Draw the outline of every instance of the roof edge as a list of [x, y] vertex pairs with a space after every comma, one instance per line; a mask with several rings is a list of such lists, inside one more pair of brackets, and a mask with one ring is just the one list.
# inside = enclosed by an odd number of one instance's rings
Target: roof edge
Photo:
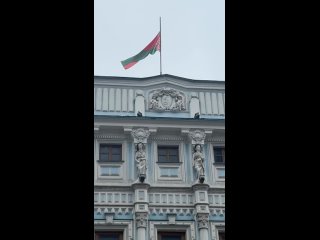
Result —
[[99, 79], [114, 78], [119, 80], [121, 79], [126, 80], [131, 79], [142, 80], [153, 79], [161, 77], [169, 77], [182, 80], [193, 81], [197, 82], [201, 81], [206, 82], [223, 83], [224, 85], [225, 81], [223, 80], [213, 80], [193, 79], [176, 76], [168, 74], [161, 74], [163, 75], [158, 75], [147, 77], [140, 77], [142, 78], [136, 77], [128, 77], [110, 76], [102, 76], [94, 75], [94, 78]]

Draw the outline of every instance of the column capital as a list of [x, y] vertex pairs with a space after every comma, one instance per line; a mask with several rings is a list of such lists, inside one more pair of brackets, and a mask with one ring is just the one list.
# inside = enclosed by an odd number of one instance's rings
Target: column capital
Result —
[[198, 213], [197, 216], [198, 228], [201, 229], [203, 228], [208, 229], [209, 221], [209, 214], [207, 213]]
[[146, 212], [136, 212], [135, 215], [136, 224], [137, 228], [143, 227], [141, 228], [146, 228], [147, 226], [148, 213]]

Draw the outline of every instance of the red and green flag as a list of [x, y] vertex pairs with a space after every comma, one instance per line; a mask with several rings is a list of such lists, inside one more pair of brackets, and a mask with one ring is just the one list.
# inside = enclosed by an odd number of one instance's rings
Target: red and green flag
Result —
[[155, 38], [139, 53], [138, 54], [123, 61], [121, 61], [122, 64], [125, 69], [128, 69], [134, 65], [141, 60], [145, 58], [150, 54], [153, 55], [156, 51], [160, 51], [160, 31]]

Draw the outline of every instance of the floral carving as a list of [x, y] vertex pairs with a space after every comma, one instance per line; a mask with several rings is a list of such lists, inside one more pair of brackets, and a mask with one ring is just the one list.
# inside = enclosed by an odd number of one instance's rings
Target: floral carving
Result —
[[137, 129], [133, 129], [131, 133], [131, 134], [134, 139], [134, 143], [147, 143], [147, 138], [148, 138], [150, 134], [149, 130], [141, 128]]
[[190, 131], [189, 136], [191, 138], [192, 142], [192, 144], [197, 145], [195, 144], [199, 144], [203, 145], [204, 144], [204, 140], [206, 136], [206, 135], [203, 130], [193, 130], [195, 131]]
[[168, 88], [163, 88], [152, 92], [151, 97], [149, 104], [149, 109], [157, 111], [182, 111], [186, 110], [186, 100], [184, 94], [174, 89]]
[[147, 222], [148, 214], [146, 213], [137, 212], [136, 215], [136, 223], [137, 227], [145, 227], [147, 226]]
[[199, 229], [204, 228], [208, 228], [209, 218], [209, 214], [205, 213], [202, 213], [197, 215], [197, 220]]

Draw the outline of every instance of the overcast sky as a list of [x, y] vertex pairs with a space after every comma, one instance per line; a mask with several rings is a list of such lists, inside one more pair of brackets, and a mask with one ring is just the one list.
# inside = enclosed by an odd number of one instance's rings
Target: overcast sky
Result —
[[126, 71], [120, 62], [137, 54], [159, 33], [159, 16], [162, 20], [161, 28], [162, 36], [162, 73], [193, 79], [214, 80], [225, 80], [225, 0], [94, 0], [94, 75], [99, 76], [144, 77], [160, 75], [160, 52], [148, 56]]

